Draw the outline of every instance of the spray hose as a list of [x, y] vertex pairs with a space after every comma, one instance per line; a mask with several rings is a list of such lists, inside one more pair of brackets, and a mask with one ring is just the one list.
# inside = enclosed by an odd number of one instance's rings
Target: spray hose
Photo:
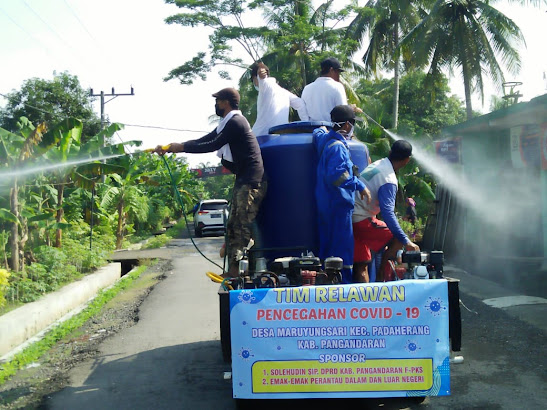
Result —
[[[210, 262], [221, 269], [222, 269], [222, 272], [225, 272], [225, 268], [221, 266], [209, 258], [199, 249], [194, 241], [191, 233], [189, 227], [187, 216], [184, 210], [184, 203], [181, 197], [172, 173], [167, 161], [163, 155], [162, 158], [167, 169], [175, 192], [176, 197], [182, 209], [182, 211], [188, 232], [191, 241], [198, 253]], [[151, 152], [154, 150], [152, 149], [144, 151], [147, 152]], [[222, 286], [225, 286], [221, 279]], [[220, 278], [223, 277], [216, 275]], [[212, 278], [212, 280], [217, 281]]]
[[220, 283], [224, 290], [233, 290], [233, 288], [230, 283], [230, 279], [226, 278], [224, 278], [221, 276], [212, 272], [206, 272], [206, 276], [207, 276], [213, 281], [217, 283]]

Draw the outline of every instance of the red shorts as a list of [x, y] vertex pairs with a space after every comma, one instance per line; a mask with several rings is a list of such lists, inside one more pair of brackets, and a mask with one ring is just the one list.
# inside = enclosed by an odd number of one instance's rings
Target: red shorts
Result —
[[383, 249], [393, 239], [393, 235], [387, 226], [384, 221], [379, 220], [375, 218], [367, 218], [359, 222], [353, 224], [354, 244], [354, 263], [367, 262], [371, 261], [372, 258], [371, 251], [376, 253]]

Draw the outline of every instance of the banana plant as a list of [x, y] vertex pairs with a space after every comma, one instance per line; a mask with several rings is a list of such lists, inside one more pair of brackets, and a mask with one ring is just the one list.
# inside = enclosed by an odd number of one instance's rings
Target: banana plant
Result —
[[83, 126], [80, 120], [70, 119], [64, 121], [53, 130], [57, 138], [52, 138], [60, 142], [54, 147], [49, 149], [44, 157], [49, 163], [60, 163], [59, 167], [51, 171], [53, 183], [57, 191], [56, 234], [55, 247], [62, 247], [62, 230], [70, 226], [63, 218], [64, 213], [63, 204], [65, 185], [74, 182], [77, 186], [92, 190], [96, 189], [95, 184], [105, 175], [109, 173], [123, 172], [123, 167], [105, 163], [104, 159], [125, 155], [124, 145], [140, 145], [141, 141], [131, 141], [126, 143], [109, 145], [105, 146], [105, 142], [124, 126], [120, 124], [112, 124], [105, 128], [85, 142], [81, 144], [81, 134]]
[[146, 159], [142, 156], [133, 158], [129, 156], [125, 156], [120, 159], [121, 165], [125, 168], [125, 172], [118, 174], [113, 174], [109, 175], [112, 185], [108, 187], [101, 201], [101, 207], [115, 211], [118, 218], [116, 232], [116, 250], [121, 248], [127, 227], [129, 218], [133, 218], [139, 221], [144, 221], [147, 217], [149, 208], [148, 199], [142, 185], [149, 180], [149, 176], [152, 172], [143, 172], [141, 165]]
[[39, 144], [50, 145], [52, 136], [44, 137], [47, 130], [46, 124], [42, 123], [35, 127], [25, 117], [21, 117], [17, 124], [19, 133], [13, 133], [0, 127], [0, 183], [9, 185], [9, 210], [4, 208], [1, 210], [0, 217], [11, 224], [11, 234], [9, 240], [11, 255], [11, 267], [16, 273], [22, 270], [20, 254], [26, 243], [28, 230], [20, 213], [19, 197], [20, 193], [19, 181], [27, 164], [31, 163], [35, 156], [42, 155], [33, 151]]

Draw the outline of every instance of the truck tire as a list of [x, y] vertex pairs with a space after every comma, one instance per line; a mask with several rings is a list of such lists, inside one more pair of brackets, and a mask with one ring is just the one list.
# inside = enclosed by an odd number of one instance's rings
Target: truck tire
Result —
[[221, 294], [219, 293], [220, 298], [219, 303], [219, 313], [220, 325], [220, 338], [222, 354], [223, 359], [225, 363], [231, 363], [231, 343], [230, 320], [230, 311], [229, 292], [225, 292]]

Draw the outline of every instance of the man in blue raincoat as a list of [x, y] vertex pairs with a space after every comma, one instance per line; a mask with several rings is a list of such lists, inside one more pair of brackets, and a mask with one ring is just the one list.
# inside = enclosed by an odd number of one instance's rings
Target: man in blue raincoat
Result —
[[352, 216], [355, 200], [354, 195], [356, 191], [360, 192], [361, 198], [370, 200], [370, 193], [363, 182], [354, 173], [354, 165], [351, 159], [347, 140], [351, 139], [356, 118], [353, 108], [348, 105], [337, 105], [331, 112], [331, 120], [334, 126], [329, 133], [325, 127], [320, 127], [313, 132], [315, 146], [318, 156], [317, 181], [315, 193], [318, 208], [319, 252], [319, 256], [322, 260], [334, 256], [342, 258], [344, 267], [342, 271], [342, 283], [352, 283], [352, 269], [354, 244], [352, 224]]

